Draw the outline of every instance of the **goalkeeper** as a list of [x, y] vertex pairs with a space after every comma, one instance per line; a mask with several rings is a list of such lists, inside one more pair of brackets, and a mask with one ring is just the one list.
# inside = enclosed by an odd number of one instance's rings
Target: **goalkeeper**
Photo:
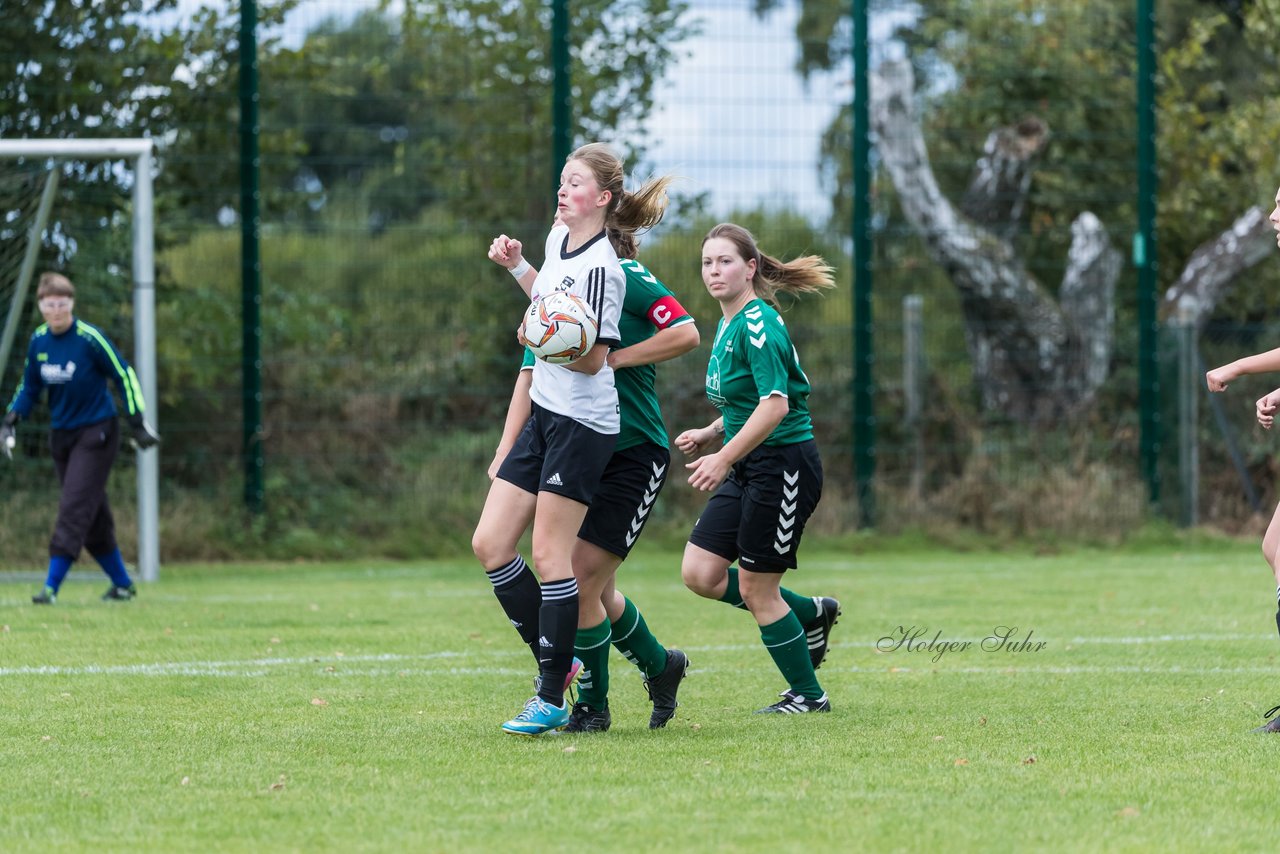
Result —
[[37, 304], [45, 321], [31, 337], [21, 381], [0, 426], [0, 448], [11, 459], [17, 421], [29, 415], [43, 390], [47, 389], [51, 421], [50, 448], [61, 489], [57, 519], [50, 543], [48, 576], [42, 592], [32, 598], [34, 604], [53, 604], [63, 581], [83, 548], [92, 555], [112, 581], [103, 600], [129, 600], [137, 591], [125, 567], [115, 536], [114, 521], [106, 494], [107, 479], [120, 443], [116, 408], [106, 384], [110, 377], [124, 402], [134, 445], [141, 451], [156, 445], [160, 439], [144, 418], [144, 403], [136, 375], [104, 333], [74, 316], [74, 284], [60, 273], [43, 273], [37, 288]]

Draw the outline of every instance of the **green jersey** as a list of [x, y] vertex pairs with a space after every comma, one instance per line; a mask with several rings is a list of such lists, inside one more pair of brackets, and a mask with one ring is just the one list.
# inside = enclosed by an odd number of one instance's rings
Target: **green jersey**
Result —
[[[670, 290], [643, 265], [634, 260], [622, 259], [620, 263], [625, 276], [625, 291], [619, 325], [621, 347], [627, 347], [648, 339], [661, 330], [693, 322], [693, 316], [689, 315]], [[615, 452], [647, 442], [666, 448], [669, 443], [655, 388], [657, 366], [650, 364], [618, 369], [614, 377], [619, 401], [621, 424]], [[523, 367], [530, 368], [534, 362], [533, 354], [526, 348]]]
[[726, 443], [742, 428], [761, 400], [776, 394], [782, 394], [788, 400], [788, 413], [762, 444], [774, 446], [795, 444], [813, 439], [812, 424], [807, 405], [810, 386], [781, 316], [763, 300], [754, 299], [730, 320], [721, 319], [718, 325], [706, 376], [706, 395], [722, 413]]

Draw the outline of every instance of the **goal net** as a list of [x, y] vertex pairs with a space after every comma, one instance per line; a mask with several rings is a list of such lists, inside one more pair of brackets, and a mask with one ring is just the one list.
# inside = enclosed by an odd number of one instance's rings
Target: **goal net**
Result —
[[[0, 394], [6, 407], [18, 383], [28, 334], [39, 317], [34, 308], [34, 275], [50, 262], [78, 271], [92, 267], [106, 277], [124, 279], [132, 293], [134, 352], [130, 355], [148, 406], [148, 420], [158, 429], [154, 319], [154, 232], [152, 179], [153, 147], [149, 139], [105, 139], [97, 140], [0, 140], [0, 304], [6, 312], [0, 339]], [[158, 452], [137, 453], [138, 572], [143, 581], [159, 580], [158, 492]], [[79, 236], [91, 235], [101, 245], [124, 242], [109, 258], [77, 258], [85, 249]], [[75, 189], [78, 178], [87, 186], [108, 184], [113, 192], [79, 195]], [[77, 302], [80, 308], [96, 298], [84, 293]], [[116, 201], [122, 187], [129, 195], [122, 205]]]

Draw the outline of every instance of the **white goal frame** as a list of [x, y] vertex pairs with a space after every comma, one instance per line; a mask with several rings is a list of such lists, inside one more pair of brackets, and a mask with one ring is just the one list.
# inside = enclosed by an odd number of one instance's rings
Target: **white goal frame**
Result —
[[[33, 159], [128, 160], [133, 169], [132, 204], [132, 264], [135, 347], [133, 361], [148, 407], [148, 421], [158, 430], [158, 409], [155, 332], [154, 202], [152, 172], [154, 161], [153, 141], [149, 139], [33, 139], [13, 140], [0, 140], [0, 160]], [[158, 465], [159, 446], [148, 452], [137, 451], [138, 505], [138, 567], [142, 581], [153, 582], [159, 580]]]

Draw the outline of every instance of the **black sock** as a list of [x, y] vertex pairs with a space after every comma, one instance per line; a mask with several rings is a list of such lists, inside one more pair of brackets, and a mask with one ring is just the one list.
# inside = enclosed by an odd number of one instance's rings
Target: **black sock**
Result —
[[541, 676], [538, 695], [544, 702], [560, 707], [564, 701], [564, 683], [572, 665], [579, 610], [578, 590], [575, 578], [549, 582], [542, 586], [542, 604], [539, 610], [539, 635], [538, 640], [540, 671]]
[[493, 586], [495, 595], [507, 616], [523, 640], [529, 647], [535, 659], [539, 659], [538, 642], [538, 625], [542, 594], [538, 581], [521, 556], [517, 554], [513, 561], [495, 569], [485, 571]]

